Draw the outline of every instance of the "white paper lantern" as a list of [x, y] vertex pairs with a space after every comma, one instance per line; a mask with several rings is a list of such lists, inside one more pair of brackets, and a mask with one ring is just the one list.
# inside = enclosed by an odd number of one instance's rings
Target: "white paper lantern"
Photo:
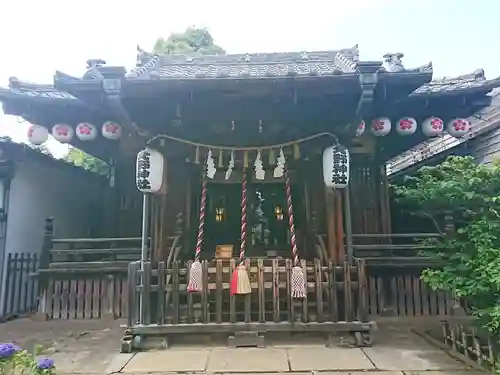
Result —
[[360, 123], [359, 123], [355, 133], [356, 137], [358, 137], [362, 135], [365, 131], [366, 129], [366, 125], [364, 121], [362, 119]]
[[82, 141], [91, 141], [96, 139], [97, 135], [97, 130], [94, 125], [85, 122], [77, 125], [76, 130], [76, 134], [78, 138]]
[[371, 128], [372, 133], [376, 136], [385, 136], [389, 134], [391, 130], [391, 122], [389, 118], [381, 117], [383, 118], [377, 118], [372, 121]]
[[31, 144], [36, 145], [40, 145], [44, 143], [44, 142], [48, 140], [48, 135], [49, 135], [48, 131], [45, 127], [38, 125], [31, 125], [28, 129], [27, 134], [28, 140]]
[[159, 151], [147, 148], [138, 153], [136, 163], [136, 185], [139, 190], [144, 193], [155, 193], [160, 191], [162, 187], [164, 162], [163, 156]]
[[412, 135], [416, 132], [417, 128], [417, 122], [414, 118], [410, 117], [405, 117], [398, 120], [396, 128], [396, 132], [400, 135]]
[[442, 119], [437, 117], [430, 117], [426, 119], [425, 119], [422, 124], [422, 133], [426, 136], [430, 137], [434, 137], [438, 136], [442, 134], [444, 130], [444, 123]]
[[72, 140], [74, 133], [74, 131], [72, 127], [68, 125], [64, 124], [57, 124], [52, 127], [52, 131], [51, 132], [54, 139], [62, 143], [68, 143]]
[[111, 140], [117, 140], [121, 137], [122, 133], [122, 129], [120, 125], [118, 123], [110, 121], [108, 121], [103, 124], [102, 129], [102, 133], [103, 137], [104, 137]]
[[336, 189], [340, 188], [344, 188], [349, 184], [350, 168], [350, 157], [348, 149], [341, 145], [334, 145], [325, 149], [323, 153], [323, 172], [324, 182], [327, 187]]
[[466, 119], [461, 118], [458, 118], [450, 120], [447, 126], [447, 130], [450, 135], [456, 138], [458, 138], [462, 137], [467, 134], [470, 130], [471, 126], [470, 122]]

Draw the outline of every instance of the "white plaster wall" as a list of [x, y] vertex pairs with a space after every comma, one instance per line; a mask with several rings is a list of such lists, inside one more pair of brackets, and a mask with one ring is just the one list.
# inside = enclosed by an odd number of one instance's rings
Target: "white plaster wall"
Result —
[[[45, 217], [54, 216], [55, 237], [89, 237], [89, 218], [99, 213], [91, 211], [96, 207], [92, 204], [97, 198], [99, 193], [97, 181], [85, 179], [83, 175], [77, 175], [58, 163], [45, 163], [38, 161], [29, 160], [16, 163], [15, 173], [11, 183], [8, 199], [8, 212], [4, 261], [8, 253], [40, 253], [43, 239]], [[4, 302], [6, 267], [7, 262], [3, 261], [3, 280], [0, 292], [0, 317], [4, 311]]]

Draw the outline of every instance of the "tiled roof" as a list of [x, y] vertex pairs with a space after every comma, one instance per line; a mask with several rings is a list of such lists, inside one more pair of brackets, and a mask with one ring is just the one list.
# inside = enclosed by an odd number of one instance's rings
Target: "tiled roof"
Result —
[[424, 96], [430, 94], [453, 92], [477, 88], [486, 89], [484, 90], [500, 87], [500, 78], [490, 80], [486, 80], [483, 69], [479, 69], [472, 73], [451, 78], [447, 77], [433, 80], [429, 83], [422, 86], [413, 92], [410, 96]]
[[33, 97], [53, 99], [62, 99], [79, 100], [67, 92], [60, 91], [56, 89], [53, 85], [49, 84], [36, 84], [28, 83], [20, 81], [15, 77], [11, 77], [9, 80], [9, 88], [7, 89], [0, 88], [0, 98], [10, 96], [10, 97], [18, 95], [20, 96]]
[[137, 67], [126, 76], [130, 78], [148, 76], [162, 78], [220, 78], [269, 77], [298, 76], [333, 75], [345, 73], [356, 73], [356, 64], [359, 59], [359, 53], [358, 46], [352, 48], [334, 51], [299, 52], [283, 53], [262, 53], [202, 56], [176, 55], [162, 55], [152, 54], [139, 50]]

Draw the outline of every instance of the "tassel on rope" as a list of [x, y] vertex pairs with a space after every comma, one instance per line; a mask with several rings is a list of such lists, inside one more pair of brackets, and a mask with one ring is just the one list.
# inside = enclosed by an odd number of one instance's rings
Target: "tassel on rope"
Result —
[[293, 211], [292, 199], [290, 181], [289, 177], [287, 172], [285, 170], [285, 184], [288, 215], [290, 235], [292, 250], [293, 262], [293, 266], [291, 276], [291, 296], [294, 298], [306, 298], [305, 280], [303, 272], [299, 264], [299, 257], [296, 240]]
[[194, 261], [189, 272], [189, 280], [187, 288], [187, 292], [200, 292], [203, 290], [202, 273], [202, 268], [200, 260], [202, 243], [203, 243], [204, 235], [205, 208], [206, 206], [207, 183], [204, 178], [202, 185], [202, 190], [200, 202], [199, 219], [199, 223], [195, 253]]
[[249, 278], [244, 261], [245, 259], [246, 238], [247, 232], [247, 187], [246, 183], [247, 171], [244, 169], [242, 180], [242, 188], [241, 211], [241, 232], [240, 245], [239, 264], [233, 272], [230, 286], [231, 290], [231, 295], [242, 294], [251, 294], [251, 287]]

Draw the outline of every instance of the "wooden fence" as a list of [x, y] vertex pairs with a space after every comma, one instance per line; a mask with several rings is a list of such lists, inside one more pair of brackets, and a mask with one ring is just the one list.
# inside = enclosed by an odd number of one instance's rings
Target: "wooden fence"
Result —
[[113, 274], [103, 275], [101, 271], [87, 272], [86, 273], [78, 272], [71, 274], [52, 274], [46, 282], [46, 286], [42, 289], [40, 306], [38, 311], [46, 319], [81, 319], [120, 318], [127, 316], [127, 281], [126, 272], [117, 272]]
[[219, 260], [202, 262], [204, 289], [202, 293], [187, 293], [187, 278], [191, 262], [173, 262], [172, 267], [167, 269], [162, 261], [153, 270], [149, 262], [143, 263], [143, 270], [140, 262], [132, 262], [129, 267], [129, 326], [139, 323], [148, 325], [154, 322], [159, 325], [183, 325], [190, 333], [196, 333], [196, 328], [190, 330], [187, 326], [194, 323], [217, 324], [244, 322], [276, 323], [285, 322], [300, 325], [296, 322], [306, 323], [341, 322], [346, 329], [356, 331], [356, 324], [360, 323], [366, 330], [368, 320], [367, 295], [364, 260], [357, 260], [355, 267], [346, 263], [341, 266], [336, 266], [331, 262], [327, 265], [322, 265], [319, 259], [312, 262], [302, 261], [301, 267], [306, 281], [307, 297], [301, 300], [294, 300], [291, 296], [291, 260], [265, 259], [255, 259], [245, 261], [253, 293], [241, 296], [230, 294], [230, 281], [236, 265], [234, 260], [227, 261]]
[[500, 357], [500, 338], [487, 331], [486, 329], [479, 328], [472, 317], [465, 318], [450, 319], [443, 322], [442, 330], [442, 334], [435, 332], [427, 332], [423, 334], [432, 341], [435, 340], [438, 345], [440, 340], [444, 346], [451, 349], [456, 353], [464, 357], [466, 361], [474, 362], [480, 367], [491, 370], [500, 365], [499, 359]]
[[11, 319], [20, 316], [36, 311], [38, 303], [38, 280], [33, 277], [33, 273], [38, 269], [39, 263], [39, 255], [30, 253], [7, 253], [6, 265], [5, 286], [3, 293], [2, 309], [0, 312], [0, 319], [5, 320]]

